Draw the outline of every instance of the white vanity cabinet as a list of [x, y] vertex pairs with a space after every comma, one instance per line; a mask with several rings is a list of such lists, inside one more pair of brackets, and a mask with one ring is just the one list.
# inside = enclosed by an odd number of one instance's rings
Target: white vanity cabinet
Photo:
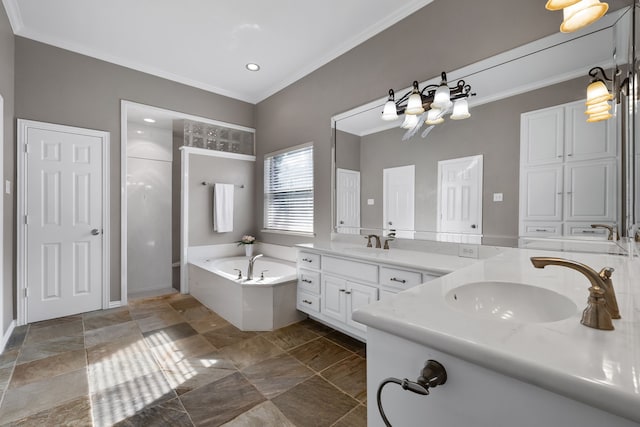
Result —
[[[520, 236], [557, 236], [576, 235], [576, 226], [586, 223], [614, 223], [616, 219], [617, 154], [615, 131], [612, 120], [587, 124], [584, 114], [584, 100], [521, 114], [520, 177]], [[592, 235], [587, 230], [580, 235]]]
[[353, 312], [380, 299], [389, 297], [401, 291], [439, 277], [440, 274], [409, 269], [407, 268], [350, 258], [332, 254], [310, 252], [301, 249], [298, 253], [298, 287], [297, 308], [319, 321], [362, 340], [366, 339], [366, 326], [352, 319]]

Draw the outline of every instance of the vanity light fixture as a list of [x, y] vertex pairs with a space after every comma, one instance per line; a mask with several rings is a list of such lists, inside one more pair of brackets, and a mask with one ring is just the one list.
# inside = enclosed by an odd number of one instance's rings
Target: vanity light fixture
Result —
[[[622, 85], [618, 86], [617, 81], [620, 74], [620, 70], [616, 68], [613, 78], [609, 78], [602, 67], [593, 67], [588, 73], [591, 78], [591, 81], [587, 89], [587, 99], [586, 103], [587, 108], [585, 112], [588, 115], [587, 122], [597, 122], [606, 120], [614, 116], [610, 112], [612, 106], [609, 101], [614, 100], [617, 104], [619, 101], [619, 95], [628, 82], [628, 78], [623, 81]], [[612, 88], [616, 95], [610, 93], [604, 81], [612, 82]]]
[[563, 21], [560, 27], [560, 31], [564, 33], [568, 33], [576, 31], [593, 23], [605, 15], [609, 7], [607, 3], [599, 0], [547, 0], [546, 9], [551, 10], [563, 10]]
[[400, 99], [396, 100], [393, 89], [388, 90], [389, 96], [382, 111], [382, 120], [396, 120], [400, 115], [405, 114], [404, 121], [400, 127], [406, 129], [412, 129], [421, 124], [420, 120], [424, 120], [427, 125], [434, 125], [444, 122], [444, 114], [451, 113], [452, 120], [461, 120], [470, 117], [467, 98], [476, 94], [471, 92], [471, 86], [466, 84], [464, 80], [459, 80], [455, 86], [448, 86], [446, 73], [442, 72], [440, 85], [429, 85], [420, 90], [418, 81], [414, 81], [411, 90], [403, 95]]

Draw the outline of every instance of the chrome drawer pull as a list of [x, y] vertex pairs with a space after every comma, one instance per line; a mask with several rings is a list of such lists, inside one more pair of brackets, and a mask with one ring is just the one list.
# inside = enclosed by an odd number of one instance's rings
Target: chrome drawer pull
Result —
[[549, 230], [545, 229], [537, 229], [534, 231], [539, 232], [546, 232]]
[[301, 301], [304, 303], [309, 304], [310, 304], [311, 306], [312, 302], [305, 299]]
[[314, 262], [313, 261], [312, 259], [304, 258], [303, 257], [302, 261], [310, 263]]
[[389, 279], [391, 280], [389, 281], [396, 281], [394, 282], [404, 283], [402, 284], [406, 283], [406, 280], [404, 279], [398, 279], [394, 277]]
[[311, 284], [312, 282], [311, 280], [307, 279], [303, 279], [300, 281]]

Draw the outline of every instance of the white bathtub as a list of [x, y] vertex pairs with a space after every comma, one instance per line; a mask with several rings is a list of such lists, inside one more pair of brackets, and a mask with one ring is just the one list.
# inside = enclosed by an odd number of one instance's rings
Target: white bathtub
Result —
[[[287, 261], [265, 257], [258, 258], [254, 264], [254, 280], [247, 280], [248, 257], [232, 257], [218, 259], [200, 258], [189, 262], [189, 288], [190, 294], [238, 328], [247, 331], [261, 331], [277, 329], [303, 319], [304, 315], [296, 310], [296, 271], [295, 264]], [[243, 278], [238, 280], [238, 272], [233, 269], [241, 269]]]

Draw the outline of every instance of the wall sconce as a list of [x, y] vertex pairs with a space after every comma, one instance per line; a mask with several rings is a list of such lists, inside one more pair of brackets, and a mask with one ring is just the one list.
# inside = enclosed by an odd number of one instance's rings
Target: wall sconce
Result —
[[606, 2], [604, 3], [599, 0], [548, 0], [545, 8], [552, 11], [563, 9], [563, 21], [560, 27], [560, 31], [564, 33], [574, 32], [595, 22], [606, 14], [609, 6]]
[[[616, 104], [620, 102], [620, 94], [624, 93], [629, 81], [628, 77], [624, 79], [622, 83], [618, 84], [618, 82], [621, 72], [617, 67], [612, 78], [609, 78], [602, 67], [593, 67], [588, 74], [592, 79], [587, 89], [587, 99], [586, 103], [587, 108], [585, 112], [588, 115], [587, 122], [597, 122], [607, 120], [613, 117], [610, 111], [612, 107], [609, 101], [613, 100]], [[615, 93], [610, 93], [604, 81], [612, 82], [612, 91]], [[601, 77], [597, 77], [600, 73]]]
[[[446, 72], [441, 72], [442, 79], [440, 85], [429, 85], [420, 90], [418, 82], [414, 81], [412, 85], [412, 89], [396, 101], [394, 92], [391, 88], [382, 113], [382, 119], [388, 121], [397, 119], [402, 113], [406, 116], [400, 128], [413, 129], [424, 119], [426, 124], [435, 125], [444, 122], [444, 115], [451, 112], [451, 120], [461, 120], [470, 117], [467, 98], [476, 94], [471, 92], [471, 86], [466, 84], [464, 80], [459, 80], [455, 86], [449, 87], [447, 81]], [[426, 117], [417, 117], [426, 114]]]

